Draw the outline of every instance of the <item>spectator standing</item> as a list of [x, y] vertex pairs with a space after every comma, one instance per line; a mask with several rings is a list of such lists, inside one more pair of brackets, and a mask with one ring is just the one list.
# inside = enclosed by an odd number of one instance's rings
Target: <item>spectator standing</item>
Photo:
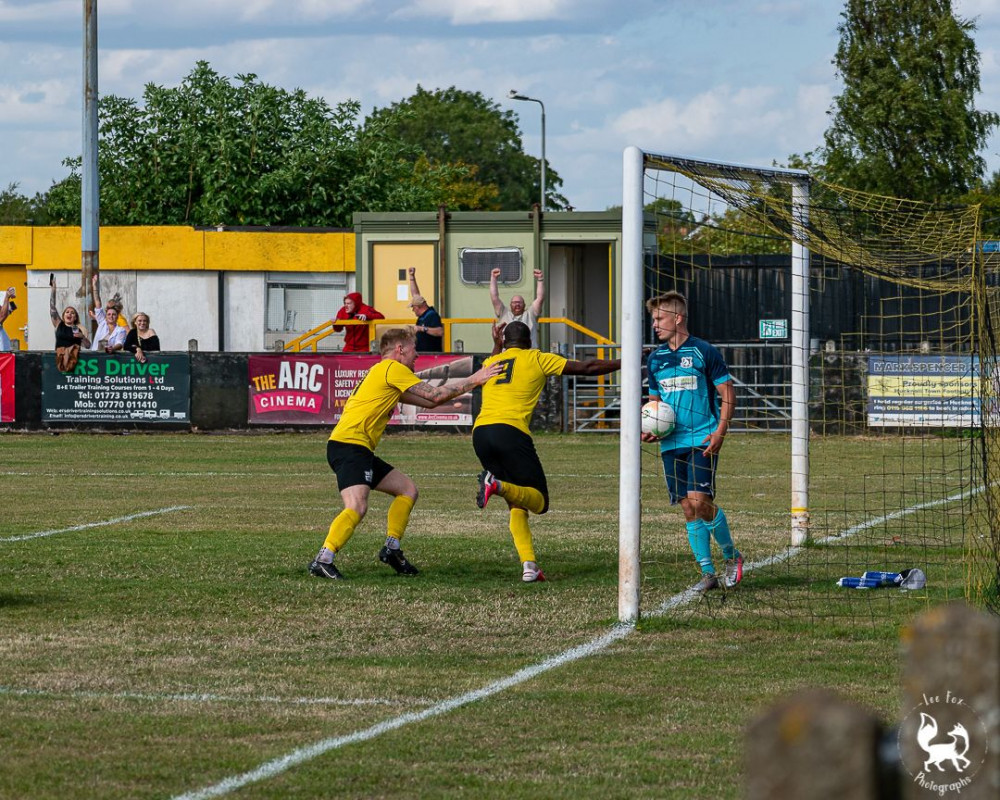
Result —
[[[384, 319], [384, 315], [371, 306], [363, 304], [362, 295], [358, 292], [351, 292], [346, 295], [344, 305], [337, 313], [335, 320], [356, 320], [362, 322], [379, 319]], [[338, 333], [346, 328], [344, 340], [343, 352], [370, 352], [369, 325], [340, 325], [334, 324], [333, 330]]]
[[523, 297], [519, 295], [515, 295], [511, 298], [509, 307], [505, 305], [499, 297], [498, 280], [502, 271], [498, 268], [494, 268], [491, 272], [490, 287], [490, 296], [498, 324], [507, 324], [515, 321], [524, 323], [529, 329], [531, 337], [531, 348], [539, 347], [538, 338], [537, 320], [541, 315], [545, 297], [544, 276], [541, 270], [536, 269], [533, 273], [536, 283], [535, 297], [531, 305], [527, 306]]
[[132, 353], [140, 363], [145, 363], [147, 352], [158, 352], [161, 348], [159, 339], [154, 329], [150, 328], [150, 319], [147, 313], [139, 312], [132, 317], [132, 327], [125, 338], [124, 349]]
[[715, 480], [718, 458], [735, 409], [735, 392], [732, 379], [722, 355], [708, 342], [690, 335], [687, 324], [689, 307], [683, 294], [673, 291], [649, 299], [645, 305], [652, 316], [654, 334], [662, 344], [649, 355], [647, 361], [649, 399], [668, 403], [673, 409], [676, 423], [672, 432], [659, 440], [651, 434], [641, 434], [642, 441], [659, 442], [664, 474], [671, 505], [680, 505], [684, 515], [688, 541], [702, 576], [693, 589], [700, 593], [717, 589], [720, 583], [713, 564], [710, 540], [714, 537], [722, 552], [724, 562], [723, 581], [726, 587], [734, 587], [742, 580], [744, 559], [735, 546], [725, 513], [715, 502]]
[[499, 368], [484, 367], [461, 382], [443, 386], [433, 386], [417, 377], [413, 371], [417, 356], [413, 332], [407, 329], [391, 329], [380, 338], [381, 360], [370, 368], [349, 398], [327, 444], [327, 460], [336, 477], [344, 508], [332, 522], [321, 549], [309, 567], [309, 574], [319, 578], [339, 580], [344, 577], [333, 563], [335, 554], [346, 544], [367, 512], [370, 492], [374, 490], [393, 496], [388, 511], [386, 540], [378, 555], [379, 560], [401, 575], [416, 575], [419, 571], [402, 555], [401, 542], [418, 495], [417, 487], [409, 476], [376, 456], [374, 451], [397, 404], [403, 402], [426, 408], [433, 408], [473, 389], [499, 373]]
[[425, 299], [421, 294], [415, 276], [416, 270], [411, 266], [408, 270], [411, 299], [409, 304], [417, 318], [415, 326], [417, 351], [431, 353], [443, 351], [443, 341], [444, 327], [440, 316], [434, 307], [428, 305]]
[[16, 296], [16, 291], [14, 287], [9, 287], [0, 300], [0, 352], [11, 351], [11, 341], [7, 333], [4, 329], [4, 322], [16, 307], [12, 299]]

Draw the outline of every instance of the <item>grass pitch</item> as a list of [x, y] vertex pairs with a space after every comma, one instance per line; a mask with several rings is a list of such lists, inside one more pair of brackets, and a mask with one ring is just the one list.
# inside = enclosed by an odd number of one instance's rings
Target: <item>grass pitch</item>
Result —
[[[398, 434], [386, 437], [378, 453], [414, 477], [421, 491], [403, 547], [421, 575], [402, 579], [377, 561], [389, 499], [374, 493], [368, 516], [337, 560], [348, 581], [336, 583], [310, 578], [305, 572], [341, 502], [325, 458], [326, 431], [307, 434], [215, 435], [4, 435], [0, 563], [0, 798], [331, 797], [738, 798], [742, 771], [742, 732], [746, 722], [781, 696], [802, 687], [829, 686], [890, 720], [898, 713], [898, 627], [934, 596], [882, 604], [830, 592], [825, 610], [806, 609], [791, 572], [752, 576], [736, 592], [645, 618], [635, 631], [575, 661], [565, 654], [610, 632], [617, 617], [618, 441], [614, 437], [540, 435], [535, 440], [550, 480], [552, 510], [532, 522], [538, 559], [550, 581], [524, 586], [500, 501], [479, 512], [474, 503], [476, 463], [468, 435]], [[787, 543], [788, 441], [782, 437], [733, 436], [727, 442], [719, 478], [720, 498], [748, 560], [781, 551]], [[667, 505], [657, 456], [650, 448], [643, 453], [643, 610], [654, 611], [696, 579], [679, 511]], [[830, 457], [863, 484], [865, 444], [834, 439]], [[550, 666], [508, 687], [504, 681], [549, 659]], [[844, 502], [832, 491], [815, 506], [835, 510]], [[484, 698], [441, 706], [487, 686]], [[237, 786], [232, 778], [259, 769], [259, 774]], [[763, 607], [781, 608], [761, 625]]]

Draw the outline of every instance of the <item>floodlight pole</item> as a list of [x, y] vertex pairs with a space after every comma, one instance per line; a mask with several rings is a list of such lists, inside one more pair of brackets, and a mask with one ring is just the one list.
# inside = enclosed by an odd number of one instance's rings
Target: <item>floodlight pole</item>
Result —
[[81, 201], [82, 296], [84, 300], [84, 309], [80, 316], [80, 325], [85, 324], [86, 314], [92, 304], [92, 276], [99, 271], [99, 182], [97, 162], [98, 158], [98, 49], [97, 0], [84, 0], [83, 7], [84, 18], [83, 49], [83, 107]]
[[544, 212], [546, 209], [546, 133], [545, 110], [544, 104], [541, 100], [523, 95], [512, 89], [509, 93], [508, 97], [515, 100], [535, 102], [539, 104], [541, 108], [541, 161], [540, 174], [541, 201], [540, 210]]

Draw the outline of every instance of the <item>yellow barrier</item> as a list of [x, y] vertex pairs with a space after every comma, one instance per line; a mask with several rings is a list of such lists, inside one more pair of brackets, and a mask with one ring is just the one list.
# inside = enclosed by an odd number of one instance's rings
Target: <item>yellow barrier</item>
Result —
[[[402, 327], [411, 327], [415, 324], [412, 318], [404, 319], [383, 319], [366, 321], [352, 320], [344, 320], [328, 321], [287, 343], [283, 349], [287, 352], [301, 352], [305, 350], [317, 352], [319, 342], [333, 334], [333, 325], [368, 325], [369, 349], [373, 340], [375, 326], [398, 325]], [[613, 341], [566, 318], [543, 317], [538, 319], [539, 324], [563, 324], [595, 340], [596, 345], [614, 345]], [[453, 325], [460, 324], [480, 323], [490, 325], [495, 321], [493, 317], [485, 318], [447, 318], [442, 320], [444, 331], [443, 347], [445, 352], [450, 352], [452, 343], [451, 330]], [[599, 351], [598, 355], [603, 358], [603, 351]]]

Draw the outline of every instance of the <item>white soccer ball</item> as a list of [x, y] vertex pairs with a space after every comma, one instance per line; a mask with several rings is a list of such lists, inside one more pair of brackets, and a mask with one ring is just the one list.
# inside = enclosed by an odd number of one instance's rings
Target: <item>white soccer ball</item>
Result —
[[644, 434], [651, 434], [659, 439], [671, 434], [675, 426], [675, 417], [673, 409], [669, 404], [661, 401], [653, 400], [643, 405], [641, 413], [641, 429]]

